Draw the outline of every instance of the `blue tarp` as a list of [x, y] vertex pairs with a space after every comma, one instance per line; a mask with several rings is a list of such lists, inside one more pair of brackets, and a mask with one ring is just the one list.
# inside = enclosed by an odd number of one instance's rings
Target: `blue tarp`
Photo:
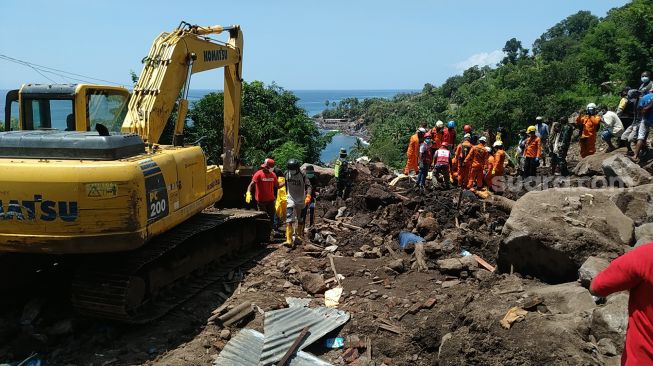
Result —
[[399, 239], [400, 247], [403, 249], [407, 248], [410, 244], [420, 243], [425, 241], [423, 238], [417, 235], [410, 232], [400, 232], [399, 235]]

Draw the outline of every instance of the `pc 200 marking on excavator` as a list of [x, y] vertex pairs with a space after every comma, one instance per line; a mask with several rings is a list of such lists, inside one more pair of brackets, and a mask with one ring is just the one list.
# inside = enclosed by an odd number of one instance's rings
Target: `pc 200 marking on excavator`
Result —
[[[72, 303], [80, 313], [128, 322], [145, 322], [160, 316], [199, 288], [197, 284], [185, 286], [184, 293], [173, 296], [177, 300], [157, 303], [158, 295], [199, 268], [269, 238], [270, 223], [265, 213], [242, 210], [220, 210], [200, 213], [231, 193], [222, 191], [225, 179], [238, 178], [240, 140], [239, 136], [243, 37], [239, 26], [199, 27], [182, 22], [173, 32], [160, 34], [154, 41], [132, 94], [122, 88], [98, 85], [23, 85], [20, 90], [8, 93], [7, 100], [19, 104], [19, 131], [0, 132], [0, 198], [4, 220], [0, 220], [0, 253], [33, 253], [83, 257], [72, 283]], [[224, 67], [224, 147], [223, 166], [209, 165], [202, 147], [184, 144], [183, 131], [188, 104], [187, 97], [191, 74]], [[159, 139], [176, 102], [178, 106], [178, 117], [175, 123], [173, 145], [159, 145]], [[228, 42], [220, 42], [208, 36], [229, 32]], [[108, 133], [121, 125], [121, 133]]]

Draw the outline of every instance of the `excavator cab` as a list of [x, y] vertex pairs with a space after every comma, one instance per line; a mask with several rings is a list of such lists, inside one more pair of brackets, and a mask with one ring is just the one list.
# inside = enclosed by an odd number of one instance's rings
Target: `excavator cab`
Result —
[[9, 91], [6, 96], [5, 117], [5, 131], [18, 130], [35, 130], [54, 129], [62, 131], [93, 131], [98, 123], [106, 126], [111, 132], [120, 132], [120, 128], [125, 117], [130, 95], [127, 89], [119, 87], [85, 84], [25, 84], [19, 89]]

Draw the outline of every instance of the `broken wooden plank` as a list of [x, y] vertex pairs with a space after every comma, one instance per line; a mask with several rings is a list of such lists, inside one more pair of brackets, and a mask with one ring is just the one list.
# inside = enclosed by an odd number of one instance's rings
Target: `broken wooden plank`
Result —
[[304, 327], [299, 335], [292, 344], [290, 348], [286, 352], [283, 357], [275, 366], [286, 366], [288, 362], [298, 349], [301, 343], [309, 334], [309, 326]]
[[495, 267], [491, 265], [486, 261], [477, 255], [476, 254], [472, 254], [473, 258], [482, 266], [486, 269], [491, 272], [493, 272], [495, 271]]
[[403, 333], [400, 327], [392, 326], [385, 324], [381, 324], [380, 323], [379, 328], [396, 334], [401, 334]]
[[329, 255], [328, 257], [330, 262], [331, 268], [334, 274], [334, 276], [339, 286], [342, 286], [339, 275], [337, 272], [334, 261], [333, 256], [334, 255]]
[[338, 221], [325, 218], [322, 218], [322, 220], [336, 225], [341, 225], [346, 228], [349, 228], [355, 230], [362, 230], [363, 228], [361, 227], [345, 223]]

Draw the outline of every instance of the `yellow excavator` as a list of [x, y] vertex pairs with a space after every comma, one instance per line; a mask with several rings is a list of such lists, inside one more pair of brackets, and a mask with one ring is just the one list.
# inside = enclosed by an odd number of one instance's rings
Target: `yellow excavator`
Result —
[[[82, 314], [134, 323], [146, 322], [162, 315], [206, 285], [206, 278], [194, 275], [196, 271], [269, 237], [271, 224], [262, 212], [233, 209], [213, 209], [215, 203], [232, 193], [223, 191], [225, 181], [231, 178], [238, 180], [240, 139], [239, 132], [242, 78], [243, 36], [239, 26], [220, 26], [202, 27], [182, 22], [175, 30], [158, 36], [144, 61], [144, 67], [131, 95], [125, 88], [89, 84], [65, 85], [24, 85], [20, 90], [7, 93], [8, 112], [13, 101], [19, 104], [19, 130], [0, 133], [0, 253], [70, 256], [83, 259], [72, 281], [72, 304]], [[224, 67], [224, 150], [222, 167], [207, 164], [207, 157], [201, 147], [184, 143], [184, 125], [188, 104], [187, 97], [191, 74]], [[176, 104], [177, 114], [172, 145], [157, 144]], [[209, 36], [229, 32], [228, 42], [220, 42]], [[110, 132], [120, 127], [121, 133]]]

